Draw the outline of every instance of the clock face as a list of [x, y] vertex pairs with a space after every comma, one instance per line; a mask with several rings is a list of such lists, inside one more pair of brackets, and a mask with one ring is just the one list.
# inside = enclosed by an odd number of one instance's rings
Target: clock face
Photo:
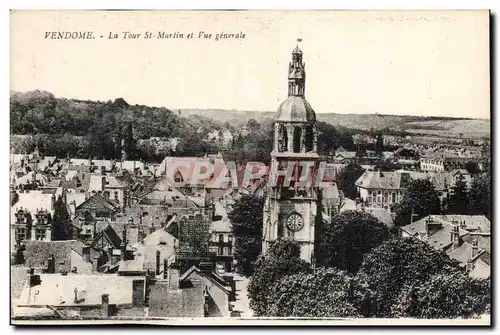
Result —
[[287, 220], [287, 228], [295, 232], [299, 231], [303, 228], [304, 224], [303, 219], [299, 214], [294, 213], [289, 216]]

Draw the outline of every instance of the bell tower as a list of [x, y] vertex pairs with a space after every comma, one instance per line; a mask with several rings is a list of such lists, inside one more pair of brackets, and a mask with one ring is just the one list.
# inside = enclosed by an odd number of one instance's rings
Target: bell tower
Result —
[[289, 64], [288, 79], [288, 97], [279, 107], [275, 118], [273, 150], [271, 154], [271, 169], [266, 192], [266, 197], [264, 205], [263, 240], [263, 252], [267, 251], [271, 243], [280, 237], [291, 238], [298, 242], [301, 247], [301, 258], [308, 262], [314, 262], [314, 246], [316, 239], [315, 223], [321, 211], [321, 191], [317, 188], [314, 173], [319, 163], [319, 156], [317, 152], [317, 133], [315, 112], [305, 98], [305, 65], [302, 59], [303, 54], [298, 45], [292, 52], [292, 59]]

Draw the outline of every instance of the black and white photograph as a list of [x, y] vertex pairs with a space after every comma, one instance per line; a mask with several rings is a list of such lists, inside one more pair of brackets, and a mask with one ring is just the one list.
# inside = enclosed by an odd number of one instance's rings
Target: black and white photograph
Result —
[[305, 324], [338, 325], [491, 325], [492, 292], [491, 271], [492, 171], [491, 167], [490, 12], [486, 10], [255, 10], [224, 11], [14, 10], [10, 11], [9, 218], [10, 286], [10, 321], [12, 325], [142, 324], [167, 325], [282, 325]]

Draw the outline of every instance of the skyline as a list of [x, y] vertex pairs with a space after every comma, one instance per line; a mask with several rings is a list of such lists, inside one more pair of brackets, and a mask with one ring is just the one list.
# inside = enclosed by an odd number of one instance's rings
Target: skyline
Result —
[[[59, 98], [108, 101], [121, 97], [131, 104], [181, 109], [210, 109], [273, 112], [286, 97], [287, 66], [297, 39], [302, 38], [300, 44], [306, 65], [306, 98], [317, 113], [437, 116], [490, 119], [489, 40], [489, 13], [485, 11], [414, 11], [410, 12], [368, 11], [323, 11], [308, 15], [311, 11], [183, 12], [136, 12], [133, 18], [124, 16], [119, 19], [119, 12], [15, 12], [11, 13], [11, 90], [22, 92], [37, 90], [47, 91]], [[104, 35], [107, 31], [120, 31], [126, 28], [131, 31], [206, 31], [235, 33], [244, 32], [247, 38], [219, 41], [174, 39], [162, 40], [45, 40], [42, 32], [57, 30], [91, 30]], [[174, 28], [165, 27], [166, 22]]]

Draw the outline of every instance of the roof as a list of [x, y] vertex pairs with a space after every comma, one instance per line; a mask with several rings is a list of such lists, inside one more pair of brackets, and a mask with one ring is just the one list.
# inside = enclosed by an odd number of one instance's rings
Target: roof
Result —
[[114, 230], [112, 226], [108, 224], [104, 229], [95, 236], [93, 244], [102, 238], [107, 238], [113, 246], [115, 249], [119, 249], [122, 242], [122, 241], [120, 237], [116, 231]]
[[453, 176], [449, 173], [426, 173], [401, 170], [403, 171], [390, 171], [386, 172], [378, 171], [365, 171], [363, 175], [355, 182], [355, 185], [367, 189], [403, 189], [410, 181], [418, 179], [428, 179], [434, 186], [437, 191], [448, 189], [453, 181]]
[[118, 272], [145, 272], [144, 263], [143, 261], [138, 259], [133, 259], [135, 260], [120, 261], [119, 263]]
[[68, 241], [25, 241], [26, 250], [25, 253], [25, 263], [27, 267], [40, 268], [47, 268], [49, 256], [53, 255], [55, 259], [55, 272], [59, 273], [62, 271], [71, 272], [71, 251], [77, 241], [75, 240], [70, 240]]
[[144, 238], [140, 243], [140, 244], [145, 245], [155, 246], [160, 245], [164, 243], [167, 245], [169, 245], [173, 246], [178, 244], [178, 243], [177, 239], [163, 229], [158, 229]]
[[[451, 232], [454, 226], [453, 224], [447, 221], [440, 219], [440, 215], [432, 215], [421, 219], [400, 228], [411, 236], [415, 236], [421, 233], [427, 237], [427, 243], [434, 247], [436, 249], [440, 250], [444, 249], [451, 244]], [[434, 223], [442, 223], [442, 229], [437, 230], [433, 235], [427, 236], [426, 225], [426, 221], [429, 217], [433, 219]], [[459, 236], [462, 237], [469, 233], [465, 230], [459, 228]]]
[[154, 317], [204, 317], [204, 303], [203, 284], [196, 284], [191, 287], [178, 290], [169, 290], [167, 282], [150, 286], [149, 305], [149, 316]]
[[314, 111], [311, 106], [304, 97], [300, 96], [289, 96], [279, 107], [277, 112], [276, 121], [293, 122], [316, 122], [316, 116]]
[[394, 225], [394, 221], [392, 216], [390, 212], [389, 211], [382, 208], [365, 208], [365, 211], [373, 216], [379, 221], [387, 226], [388, 228], [392, 228]]
[[[464, 242], [459, 247], [452, 250], [448, 253], [448, 256], [453, 259], [455, 259], [464, 265], [466, 264], [469, 259], [472, 259], [472, 255], [473, 247], [470, 243]], [[478, 252], [474, 259], [482, 253], [484, 251], [478, 249]]]
[[118, 210], [120, 208], [115, 203], [110, 201], [110, 200], [104, 198], [100, 193], [96, 193], [80, 204], [77, 208], [77, 212], [79, 212], [83, 210], [87, 210], [90, 206], [95, 206], [96, 210], [96, 212], [114, 212]]
[[[30, 289], [25, 289], [21, 295], [19, 302], [20, 305], [36, 306], [44, 305], [57, 306], [90, 306], [101, 305], [103, 294], [109, 294], [109, 304], [132, 304], [133, 281], [137, 277], [132, 277], [112, 275], [73, 275], [63, 276], [56, 274], [40, 274], [41, 285], [35, 286]], [[75, 303], [75, 291], [79, 300]]]
[[302, 54], [302, 52], [300, 48], [297, 46], [299, 45], [297, 45], [292, 52], [292, 54]]
[[489, 278], [491, 273], [491, 271], [490, 266], [480, 259], [479, 259], [474, 263], [474, 267], [472, 270], [468, 275], [474, 278]]

